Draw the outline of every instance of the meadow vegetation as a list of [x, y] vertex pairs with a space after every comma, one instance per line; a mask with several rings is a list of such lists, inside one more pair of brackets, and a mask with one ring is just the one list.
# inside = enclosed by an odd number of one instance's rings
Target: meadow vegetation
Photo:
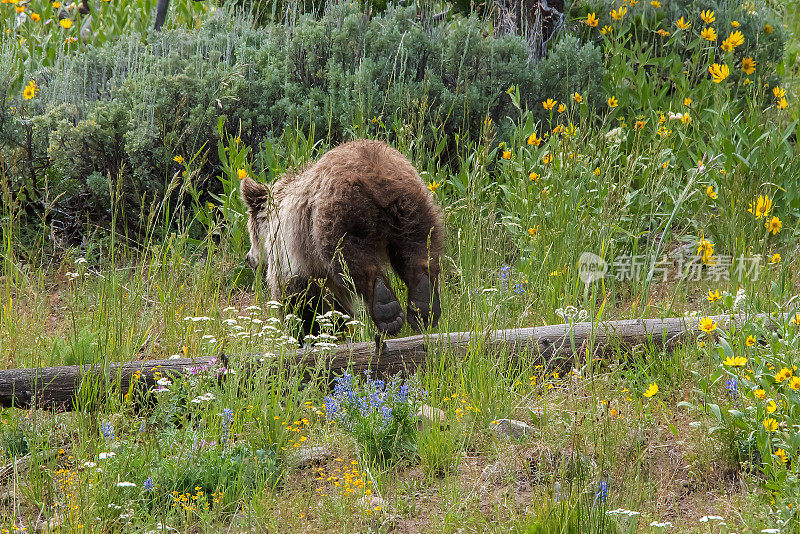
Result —
[[[146, 360], [174, 357], [196, 358], [197, 368], [183, 378], [159, 375], [155, 391], [110, 380], [83, 383], [72, 412], [9, 408], [0, 412], [1, 463], [28, 462], [0, 473], [0, 532], [353, 532], [800, 532], [800, 308], [799, 304], [800, 160], [797, 151], [798, 10], [796, 2], [688, 0], [567, 1], [564, 20], [542, 61], [530, 60], [524, 38], [496, 35], [492, 13], [452, 10], [437, 18], [410, 2], [377, 7], [333, 1], [320, 10], [250, 13], [247, 2], [222, 6], [175, 0], [164, 32], [152, 34], [150, 0], [93, 2], [91, 26], [77, 8], [56, 2], [1, 0], [0, 86], [4, 100], [0, 115], [0, 366], [10, 368], [142, 361], [142, 373], [159, 373]], [[567, 367], [554, 368], [535, 354], [516, 359], [484, 349], [479, 336], [466, 353], [433, 346], [425, 367], [407, 377], [327, 376], [323, 365], [301, 370], [289, 365], [297, 349], [296, 316], [284, 315], [243, 259], [250, 244], [237, 184], [247, 174], [265, 183], [355, 136], [383, 139], [411, 158], [444, 210], [448, 240], [442, 262], [440, 332], [474, 331], [560, 323], [740, 313], [753, 318], [725, 333], [711, 320], [701, 321], [694, 341], [669, 353], [646, 346], [602, 353], [589, 349]], [[345, 341], [372, 341], [375, 333], [364, 309], [354, 317], [324, 316], [320, 335], [304, 340], [321, 358]], [[585, 251], [606, 263], [607, 276], [587, 283], [580, 270]], [[510, 439], [495, 430], [502, 418], [525, 421], [534, 433]], [[423, 404], [443, 411], [447, 424], [420, 424], [416, 413]], [[771, 314], [772, 326], [754, 315]]]

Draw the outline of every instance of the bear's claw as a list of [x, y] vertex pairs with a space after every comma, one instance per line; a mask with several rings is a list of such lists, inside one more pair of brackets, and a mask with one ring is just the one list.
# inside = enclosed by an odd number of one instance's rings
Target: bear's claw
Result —
[[373, 294], [373, 302], [372, 311], [373, 319], [378, 330], [383, 333], [390, 335], [397, 334], [405, 321], [405, 316], [402, 310], [402, 306], [393, 293], [387, 286], [381, 277], [378, 277], [375, 282]]

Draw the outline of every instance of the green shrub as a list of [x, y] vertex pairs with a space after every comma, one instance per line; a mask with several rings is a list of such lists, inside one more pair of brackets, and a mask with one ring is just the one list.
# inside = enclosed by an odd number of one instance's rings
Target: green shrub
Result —
[[[263, 142], [279, 138], [286, 129], [300, 129], [333, 144], [355, 136], [411, 137], [423, 146], [436, 146], [443, 136], [477, 136], [487, 115], [492, 118], [501, 136], [509, 134], [520, 114], [505, 91], [513, 85], [519, 89], [524, 107], [537, 107], [540, 99], [586, 90], [597, 95], [604, 73], [598, 48], [566, 36], [554, 46], [552, 56], [538, 64], [530, 62], [525, 42], [516, 36], [494, 37], [477, 15], [424, 26], [418, 19], [417, 7], [394, 6], [373, 17], [355, 5], [340, 3], [327, 7], [324, 16], [300, 15], [292, 25], [271, 24], [260, 30], [233, 17], [210, 18], [198, 32], [174, 30], [151, 36], [146, 44], [136, 34], [96, 48], [89, 46], [79, 55], [58, 57], [54, 66], [32, 75], [40, 92], [2, 122], [18, 147], [32, 147], [32, 153], [8, 160], [20, 162], [20, 169], [11, 169], [10, 176], [32, 175], [25, 162], [38, 159], [40, 172], [50, 173], [47, 181], [37, 177], [31, 190], [37, 197], [57, 198], [55, 212], [76, 221], [88, 221], [107, 227], [113, 219], [112, 200], [118, 201], [118, 223], [127, 231], [142, 232], [169, 188], [166, 216], [187, 200], [181, 193], [189, 188], [212, 193], [220, 192], [217, 123], [220, 118], [258, 155], [263, 155]], [[5, 139], [2, 151], [23, 151]], [[22, 142], [31, 135], [33, 144]]]

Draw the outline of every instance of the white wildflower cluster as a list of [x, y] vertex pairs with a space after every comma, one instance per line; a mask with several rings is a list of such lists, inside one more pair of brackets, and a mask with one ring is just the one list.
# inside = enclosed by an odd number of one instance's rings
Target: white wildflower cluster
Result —
[[740, 311], [743, 304], [746, 298], [746, 293], [744, 289], [740, 287], [737, 291], [732, 306], [732, 312], [736, 312]]
[[87, 264], [87, 260], [83, 257], [81, 257], [75, 260], [76, 270], [75, 272], [67, 272], [66, 275], [69, 280], [74, 280], [82, 276], [86, 276], [87, 274], [85, 265]]
[[196, 404], [200, 404], [204, 402], [208, 402], [212, 401], [216, 398], [214, 394], [210, 392], [208, 392], [195, 398], [191, 400], [191, 402]]
[[564, 308], [560, 308], [556, 309], [554, 313], [565, 320], [570, 323], [584, 321], [588, 318], [588, 313], [586, 310], [582, 310], [570, 305]]
[[621, 508], [606, 511], [606, 515], [613, 516], [620, 516], [626, 518], [631, 518], [640, 515], [640, 512]]

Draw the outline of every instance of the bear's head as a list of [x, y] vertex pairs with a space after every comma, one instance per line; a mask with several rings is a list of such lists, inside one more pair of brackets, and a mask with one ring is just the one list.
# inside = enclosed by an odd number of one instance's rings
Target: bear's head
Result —
[[266, 236], [269, 212], [272, 200], [270, 189], [254, 180], [247, 175], [241, 182], [240, 187], [241, 198], [248, 210], [249, 219], [248, 224], [251, 246], [245, 261], [255, 270], [263, 263], [263, 246]]

